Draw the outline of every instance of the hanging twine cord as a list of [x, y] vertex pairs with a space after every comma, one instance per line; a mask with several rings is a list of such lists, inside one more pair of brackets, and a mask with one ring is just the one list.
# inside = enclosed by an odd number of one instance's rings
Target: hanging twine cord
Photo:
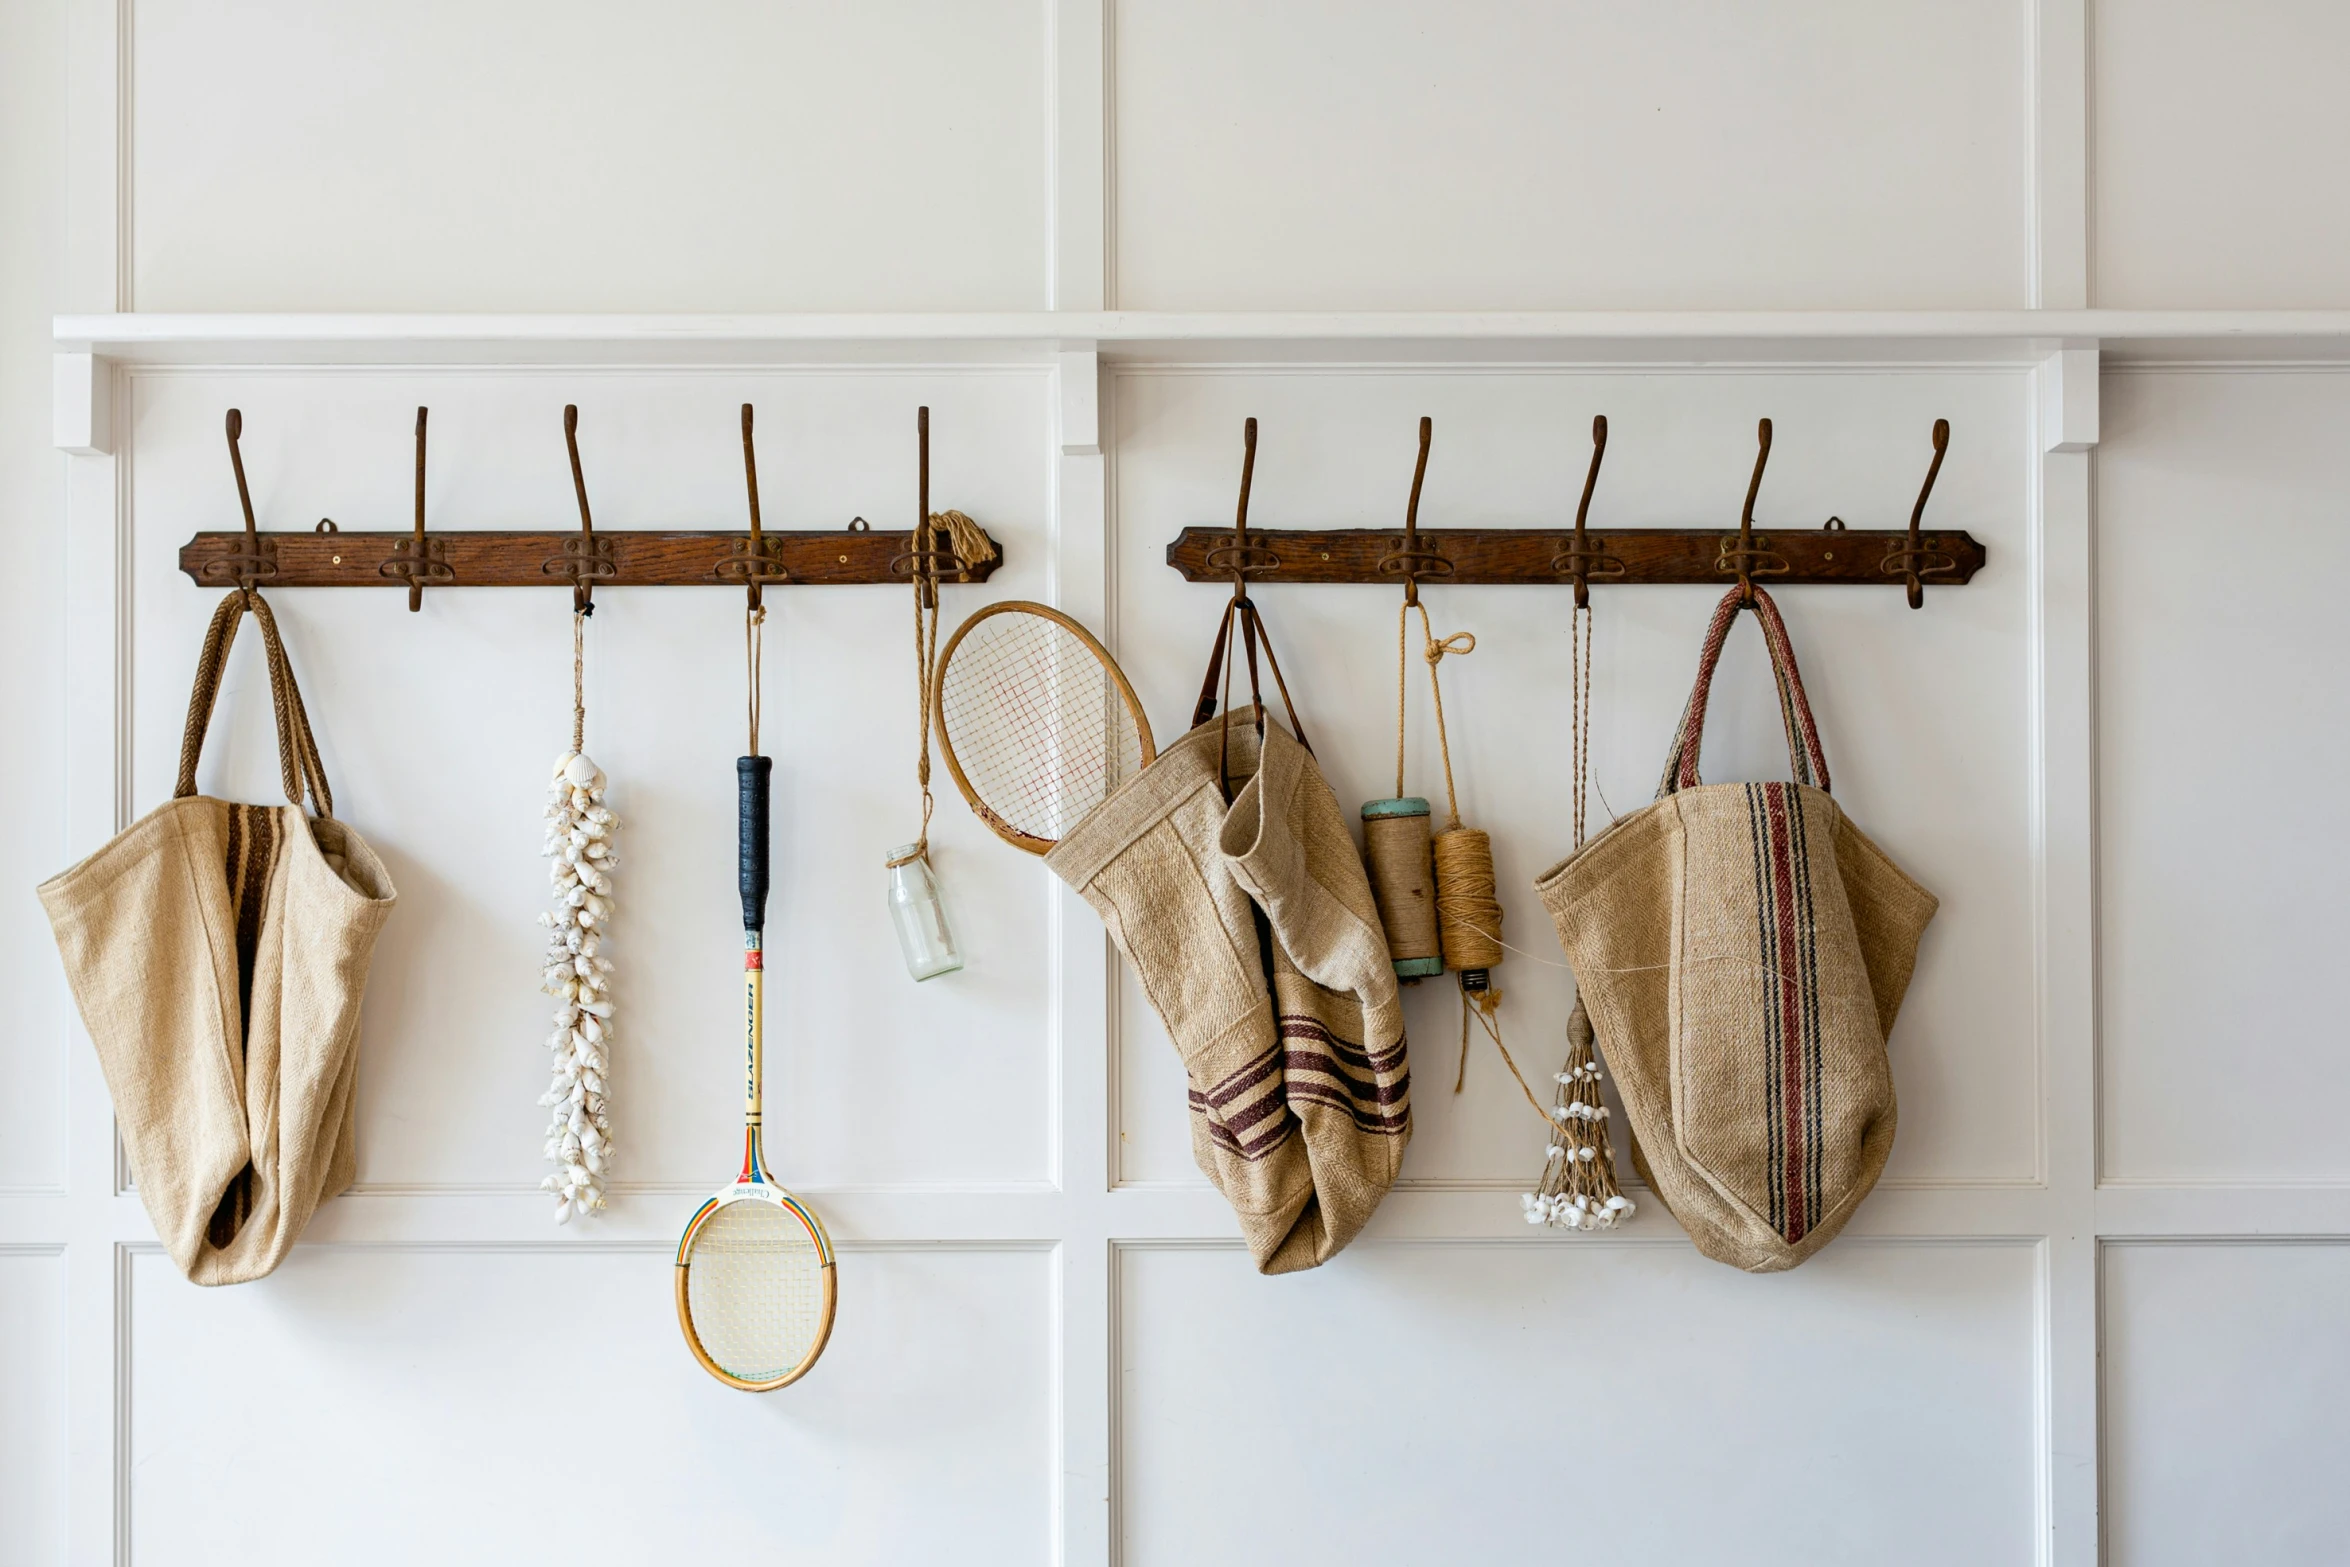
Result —
[[1592, 627], [1590, 606], [1582, 605], [1573, 610], [1571, 619], [1572, 754], [1572, 847], [1579, 851], [1586, 841], [1586, 800], [1588, 792], [1590, 684]]
[[1407, 601], [1398, 612], [1397, 794], [1403, 790], [1405, 688], [1407, 683], [1410, 615], [1416, 610], [1421, 620], [1422, 656], [1427, 666], [1446, 790], [1447, 828], [1433, 837], [1434, 903], [1445, 964], [1462, 975], [1462, 1027], [1454, 1093], [1463, 1092], [1473, 1018], [1491, 1040], [1537, 1115], [1549, 1118], [1503, 1042], [1497, 1016], [1501, 993], [1488, 985], [1472, 990], [1469, 978], [1501, 963], [1506, 949], [1496, 933], [1502, 922], [1489, 834], [1462, 826], [1439, 673], [1444, 657], [1474, 652], [1477, 639], [1467, 631], [1436, 638], [1425, 604]]
[[583, 610], [575, 610], [573, 621], [573, 663], [574, 705], [571, 749], [574, 755], [584, 751], [584, 629], [587, 613]]
[[[1635, 1205], [1622, 1194], [1614, 1167], [1608, 1108], [1599, 1087], [1603, 1075], [1595, 1047], [1595, 1032], [1583, 1000], [1579, 990], [1568, 1021], [1568, 1058], [1555, 1079], [1558, 1088], [1548, 1117], [1554, 1123], [1538, 1188], [1522, 1196], [1526, 1222], [1579, 1230], [1611, 1229], [1633, 1217]], [[1589, 606], [1575, 609], [1571, 622], [1571, 730], [1574, 849], [1584, 848], [1589, 777], [1589, 725], [1593, 623]]]
[[918, 734], [917, 777], [921, 803], [921, 827], [909, 852], [886, 861], [886, 868], [893, 869], [927, 858], [927, 833], [935, 807], [931, 787], [931, 737], [937, 676], [938, 573], [933, 561], [939, 535], [943, 533], [959, 567], [966, 570], [988, 559], [993, 550], [983, 529], [965, 513], [952, 510], [930, 514], [914, 542], [914, 649], [917, 680]]
[[746, 636], [748, 755], [759, 756], [759, 734], [761, 711], [761, 674], [763, 658], [763, 626], [766, 614], [763, 604], [746, 610]]

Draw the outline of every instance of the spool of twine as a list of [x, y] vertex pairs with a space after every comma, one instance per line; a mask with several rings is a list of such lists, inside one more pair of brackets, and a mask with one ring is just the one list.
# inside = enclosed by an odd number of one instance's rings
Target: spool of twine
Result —
[[1505, 955], [1501, 937], [1502, 910], [1499, 904], [1489, 834], [1475, 829], [1455, 827], [1435, 836], [1432, 841], [1436, 908], [1443, 956], [1448, 967], [1463, 974], [1497, 967]]
[[1370, 802], [1362, 810], [1372, 883], [1394, 969], [1399, 978], [1414, 979], [1441, 974], [1444, 968], [1432, 868], [1430, 805], [1424, 798], [1404, 797]]

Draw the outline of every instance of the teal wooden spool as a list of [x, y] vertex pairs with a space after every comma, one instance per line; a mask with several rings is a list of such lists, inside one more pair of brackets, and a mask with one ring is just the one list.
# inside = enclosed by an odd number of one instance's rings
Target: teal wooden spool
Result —
[[1414, 980], [1441, 975], [1445, 971], [1435, 910], [1429, 800], [1419, 797], [1398, 797], [1367, 802], [1362, 809], [1371, 878], [1395, 972], [1399, 979]]

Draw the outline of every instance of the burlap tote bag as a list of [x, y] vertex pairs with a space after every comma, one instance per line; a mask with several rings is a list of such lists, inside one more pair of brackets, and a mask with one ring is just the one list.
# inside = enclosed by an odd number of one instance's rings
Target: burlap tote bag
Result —
[[1751, 595], [1779, 688], [1795, 781], [1702, 786], [1697, 770], [1710, 681], [1745, 592], [1734, 588], [1716, 609], [1655, 802], [1626, 817], [1538, 880], [1629, 1117], [1638, 1170], [1707, 1256], [1755, 1272], [1791, 1269], [1841, 1230], [1881, 1173], [1895, 1136], [1896, 1108], [1885, 1044], [1910, 980], [1918, 945], [1938, 903], [1849, 821], [1831, 798], [1825, 758], [1781, 617], [1766, 592]]
[[[345, 1189], [354, 1177], [353, 1109], [361, 996], [373, 947], [396, 894], [381, 863], [356, 832], [331, 818], [332, 799], [272, 614], [258, 595], [239, 590], [224, 598], [206, 634], [188, 714], [174, 798], [40, 889], [76, 1000], [100, 1058], [137, 1188], [166, 1249], [191, 1281], [208, 1285], [245, 1282], [271, 1273], [292, 1246], [320, 1201]], [[195, 770], [224, 663], [245, 610], [258, 620], [265, 646], [288, 806], [246, 805], [196, 795]], [[306, 783], [319, 814], [308, 816], [299, 804]]]
[[1272, 1275], [1323, 1264], [1357, 1235], [1394, 1181], [1410, 1131], [1409, 1078], [1401, 1004], [1366, 872], [1337, 801], [1305, 746], [1258, 707], [1199, 724], [1073, 828], [1045, 863], [1098, 911], [1169, 1033], [1186, 1069], [1194, 1161], [1231, 1203], [1257, 1268]]

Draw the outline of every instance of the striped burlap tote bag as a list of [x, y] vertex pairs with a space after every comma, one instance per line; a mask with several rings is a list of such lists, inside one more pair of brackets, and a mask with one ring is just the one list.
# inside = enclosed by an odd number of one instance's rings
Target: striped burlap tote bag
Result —
[[1267, 1275], [1312, 1268], [1334, 1257], [1362, 1228], [1395, 1179], [1410, 1132], [1409, 1078], [1402, 1010], [1368, 878], [1336, 799], [1303, 744], [1258, 710], [1201, 723], [1077, 824], [1046, 857], [1047, 866], [1098, 911], [1169, 1033], [1186, 1070], [1194, 1161], [1231, 1203], [1256, 1266]]
[[[80, 1012], [100, 1059], [135, 1183], [165, 1248], [189, 1279], [208, 1286], [257, 1280], [282, 1262], [320, 1202], [348, 1187], [356, 1173], [353, 1133], [361, 998], [373, 947], [396, 894], [381, 862], [355, 831], [333, 819], [331, 793], [274, 620], [260, 594], [239, 590], [226, 595], [208, 628], [188, 713], [175, 795], [92, 855], [39, 887]], [[243, 613], [259, 620], [272, 693], [287, 806], [240, 804], [197, 794], [194, 774], [224, 665]], [[300, 807], [306, 785], [318, 814]]]
[[1778, 687], [1794, 772], [1793, 782], [1703, 785], [1697, 771], [1709, 689], [1724, 641], [1747, 597], [1735, 588], [1718, 605], [1655, 801], [1620, 821], [1538, 880], [1630, 1121], [1637, 1169], [1707, 1256], [1755, 1272], [1798, 1265], [1838, 1233], [1878, 1178], [1892, 1145], [1897, 1115], [1886, 1044], [1936, 901], [1851, 823], [1831, 797], [1825, 757], [1780, 614], [1766, 592], [1751, 593]]

